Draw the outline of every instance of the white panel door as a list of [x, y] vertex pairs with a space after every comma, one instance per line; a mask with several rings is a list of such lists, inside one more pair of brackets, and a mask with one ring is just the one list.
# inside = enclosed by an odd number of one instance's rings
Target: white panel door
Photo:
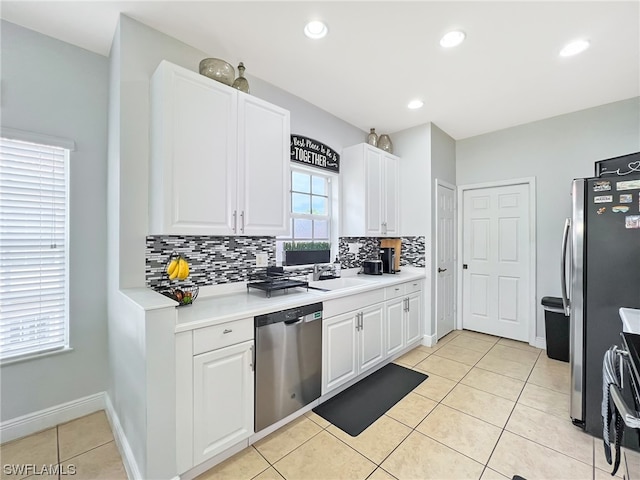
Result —
[[240, 93], [238, 99], [238, 167], [239, 171], [238, 204], [238, 235], [289, 235], [290, 189], [290, 115], [288, 111], [252, 96]]
[[323, 344], [322, 395], [357, 376], [358, 372], [357, 357], [358, 333], [355, 313], [347, 313], [323, 320], [323, 335], [322, 340]]
[[385, 330], [384, 319], [384, 304], [378, 304], [362, 310], [360, 314], [360, 338], [358, 370], [359, 374], [371, 368], [382, 361], [385, 357], [385, 343], [384, 334]]
[[455, 202], [454, 189], [438, 183], [437, 188], [437, 252], [436, 267], [437, 271], [436, 280], [436, 332], [438, 340], [455, 328], [454, 306], [456, 301], [455, 296], [455, 250], [456, 246], [455, 231]]
[[404, 311], [405, 305], [404, 298], [400, 297], [386, 302], [386, 312], [385, 316], [386, 332], [386, 356], [390, 356], [403, 349], [405, 345], [404, 330]]
[[523, 341], [529, 341], [530, 303], [534, 299], [530, 283], [530, 259], [531, 255], [529, 189], [527, 184], [468, 190], [464, 191], [463, 248], [463, 328]]
[[193, 464], [196, 465], [237, 443], [254, 433], [254, 377], [252, 367], [252, 354], [253, 340], [203, 354], [193, 357], [193, 400], [194, 404], [193, 425], [194, 441]]
[[366, 201], [365, 200], [366, 211], [365, 234], [378, 236], [381, 232], [382, 222], [383, 182], [382, 184], [383, 166], [382, 152], [374, 148], [367, 148], [367, 159], [365, 167]]

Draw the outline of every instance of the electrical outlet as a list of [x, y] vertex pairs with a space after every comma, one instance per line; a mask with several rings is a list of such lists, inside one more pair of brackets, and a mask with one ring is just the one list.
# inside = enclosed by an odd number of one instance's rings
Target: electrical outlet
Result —
[[356, 254], [360, 252], [359, 251], [361, 244], [357, 243], [348, 243], [348, 252], [352, 254]]
[[268, 265], [268, 254], [266, 253], [257, 253], [256, 256], [256, 267], [267, 267]]

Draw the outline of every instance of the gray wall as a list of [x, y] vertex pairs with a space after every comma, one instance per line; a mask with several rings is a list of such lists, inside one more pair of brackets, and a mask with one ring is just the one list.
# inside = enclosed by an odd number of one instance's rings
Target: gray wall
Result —
[[3, 366], [1, 372], [2, 397], [0, 417], [3, 421], [106, 390], [107, 383], [106, 326], [106, 160], [108, 59], [104, 57], [7, 22], [1, 21], [2, 126], [42, 134], [74, 140], [77, 148], [70, 156], [70, 278], [69, 312], [71, 352]]
[[461, 185], [534, 176], [537, 183], [537, 295], [537, 336], [544, 336], [544, 321], [539, 299], [547, 295], [560, 296], [559, 268], [560, 262], [560, 244], [564, 220], [570, 213], [570, 186], [573, 178], [594, 176], [594, 161], [640, 151], [640, 101], [638, 97], [458, 141], [456, 154], [457, 184]]

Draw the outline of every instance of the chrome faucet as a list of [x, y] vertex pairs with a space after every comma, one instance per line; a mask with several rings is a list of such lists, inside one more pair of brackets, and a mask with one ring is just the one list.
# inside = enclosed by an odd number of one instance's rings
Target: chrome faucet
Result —
[[315, 264], [314, 263], [313, 270], [313, 281], [318, 281], [320, 278], [323, 272], [334, 269], [332, 264], [325, 265]]

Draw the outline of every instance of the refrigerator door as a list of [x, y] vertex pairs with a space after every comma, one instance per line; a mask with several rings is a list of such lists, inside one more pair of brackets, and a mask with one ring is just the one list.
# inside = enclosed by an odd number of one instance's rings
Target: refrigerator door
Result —
[[575, 425], [583, 425], [584, 421], [584, 297], [584, 250], [585, 228], [584, 216], [585, 194], [585, 179], [579, 179], [573, 181], [572, 190], [572, 217], [570, 222], [568, 247], [570, 251], [570, 272], [569, 297], [570, 323], [570, 360], [571, 380], [570, 403], [570, 416]]
[[602, 401], [602, 364], [605, 351], [614, 345], [620, 345], [621, 340], [622, 324], [619, 314], [620, 307], [636, 308], [640, 306], [640, 175], [613, 176], [587, 180], [584, 191], [584, 241], [583, 302], [577, 302], [573, 297], [573, 304], [582, 303], [582, 313], [584, 317], [584, 374], [583, 395], [585, 432], [598, 436], [602, 435], [601, 405]]

